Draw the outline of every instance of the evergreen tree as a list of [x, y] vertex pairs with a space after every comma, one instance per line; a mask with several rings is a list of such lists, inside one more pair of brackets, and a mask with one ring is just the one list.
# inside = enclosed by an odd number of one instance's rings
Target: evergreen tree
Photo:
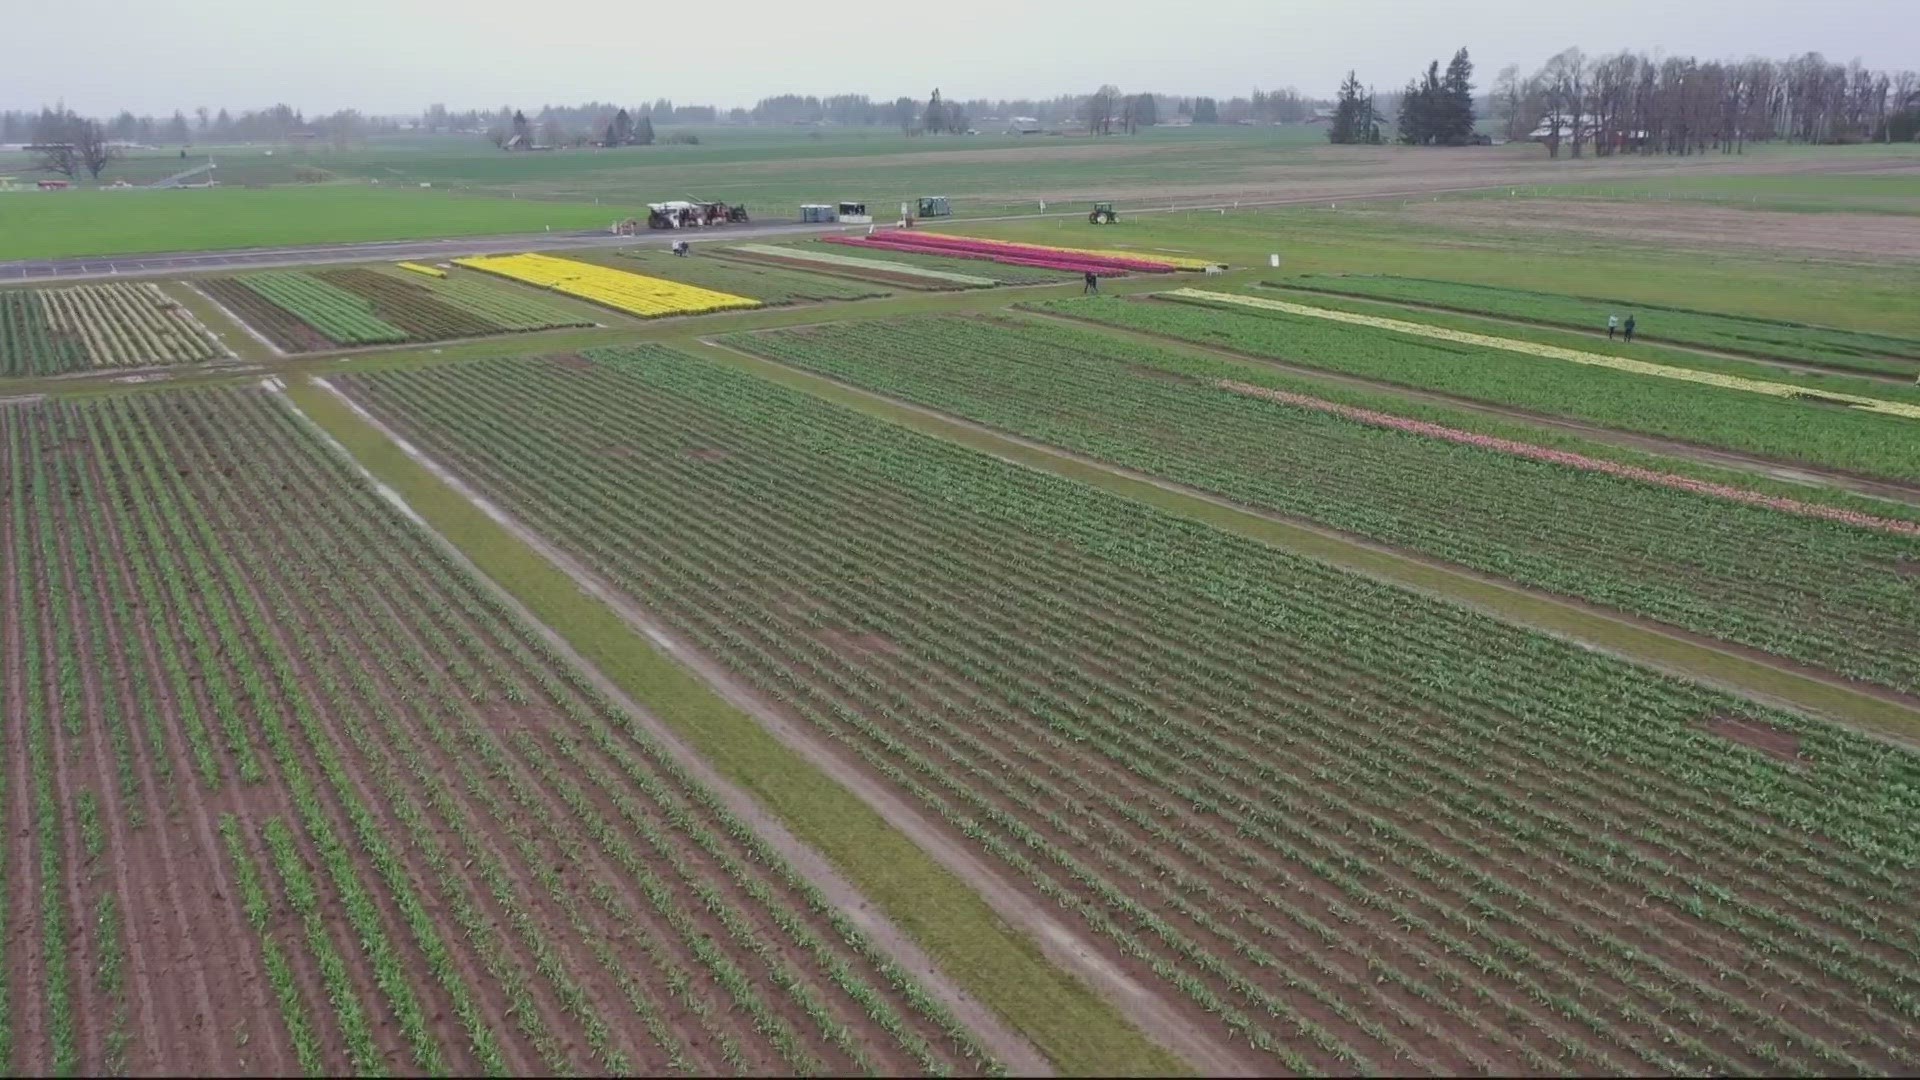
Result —
[[1400, 141], [1411, 145], [1432, 145], [1440, 140], [1443, 108], [1441, 81], [1436, 59], [1421, 77], [1409, 83], [1402, 96], [1398, 121]]
[[1464, 145], [1470, 142], [1475, 132], [1475, 118], [1473, 105], [1471, 80], [1473, 68], [1466, 48], [1462, 47], [1454, 55], [1441, 82], [1442, 116], [1441, 140], [1449, 145]]
[[633, 144], [645, 146], [652, 145], [655, 139], [654, 130], [649, 116], [643, 115], [635, 126], [631, 137]]
[[935, 88], [932, 93], [924, 114], [922, 128], [926, 133], [939, 133], [946, 129], [946, 114], [939, 90]]
[[1425, 109], [1421, 86], [1417, 80], [1410, 80], [1401, 93], [1398, 115], [1396, 119], [1398, 140], [1403, 144], [1418, 145], [1422, 142]]
[[1351, 71], [1341, 85], [1335, 110], [1328, 132], [1329, 141], [1335, 144], [1351, 144], [1368, 142], [1371, 104], [1362, 98], [1362, 89], [1355, 72]]
[[1411, 145], [1464, 145], [1471, 141], [1474, 131], [1471, 78], [1472, 65], [1464, 48], [1455, 53], [1443, 77], [1435, 59], [1421, 76], [1409, 82], [1402, 95], [1398, 120], [1398, 137], [1401, 142]]
[[1217, 101], [1210, 97], [1196, 98], [1193, 108], [1193, 122], [1199, 124], [1213, 124], [1219, 122]]

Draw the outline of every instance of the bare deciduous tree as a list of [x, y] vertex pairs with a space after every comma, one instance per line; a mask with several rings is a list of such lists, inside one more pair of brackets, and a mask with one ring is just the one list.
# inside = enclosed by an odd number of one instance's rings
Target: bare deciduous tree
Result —
[[1537, 116], [1527, 100], [1526, 83], [1517, 64], [1509, 64], [1498, 73], [1490, 92], [1493, 114], [1501, 120], [1505, 138], [1514, 141], [1524, 138], [1533, 128]]
[[1089, 97], [1086, 104], [1086, 111], [1089, 134], [1099, 135], [1110, 134], [1121, 97], [1120, 89], [1110, 84], [1103, 85]]
[[43, 110], [33, 129], [33, 151], [38, 169], [76, 179], [84, 165], [75, 140], [77, 129], [86, 122], [70, 110], [61, 106], [51, 110]]
[[[1585, 54], [1577, 48], [1569, 48], [1550, 59], [1542, 72], [1552, 107], [1566, 121], [1571, 142], [1571, 157], [1579, 158], [1583, 140], [1590, 125], [1588, 94], [1588, 64]], [[1558, 129], [1550, 149], [1557, 157]]]
[[76, 117], [70, 129], [73, 147], [80, 164], [88, 173], [91, 178], [97, 181], [104, 170], [121, 156], [120, 148], [108, 140], [106, 130], [96, 121]]

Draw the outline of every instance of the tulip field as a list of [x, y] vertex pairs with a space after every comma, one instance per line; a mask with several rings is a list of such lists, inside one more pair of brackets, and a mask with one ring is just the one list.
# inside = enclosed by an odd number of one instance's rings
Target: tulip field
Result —
[[[330, 381], [397, 432], [724, 668], [724, 675], [948, 828], [948, 838], [1054, 912], [1243, 1070], [1269, 1073], [1768, 1074], [1914, 1073], [1920, 1061], [1920, 765], [1910, 752], [1532, 632], [870, 417], [712, 359], [655, 344], [588, 350], [582, 363], [510, 358], [340, 373]], [[1470, 551], [1493, 551], [1499, 522], [1532, 535], [1546, 573], [1594, 563], [1588, 584], [1624, 578], [1636, 543], [1649, 566], [1677, 610], [1691, 592], [1771, 625], [1792, 605], [1840, 618], [1840, 559], [1910, 558], [1912, 538], [1435, 437], [1211, 383], [1145, 351], [987, 322], [922, 320], [786, 332], [730, 343], [1065, 443], [1045, 422], [1078, 428], [1081, 450], [1244, 485], [1249, 498], [1302, 498], [1333, 514], [1324, 457], [1351, 462], [1350, 516]], [[1883, 607], [1826, 630], [1890, 672], [1910, 671], [1913, 598], [1876, 573], [1845, 597]], [[239, 830], [259, 877], [289, 899], [244, 947], [267, 941], [313, 971], [271, 832]], [[312, 531], [398, 529], [391, 516], [365, 505]], [[1459, 479], [1457, 520], [1423, 514], [1439, 476]], [[563, 757], [544, 725], [516, 731], [505, 749]], [[213, 726], [202, 737], [218, 762], [254, 733]], [[251, 423], [281, 426], [279, 457], [301, 440], [273, 411], [249, 402]], [[414, 673], [428, 683], [490, 678], [483, 666]], [[511, 796], [444, 777], [454, 801]], [[575, 781], [575, 770], [514, 759], [553, 785]], [[246, 592], [305, 585], [239, 570]], [[366, 673], [409, 678], [407, 651]], [[39, 745], [66, 754], [62, 725], [49, 722]], [[325, 578], [331, 589], [384, 588], [348, 574]], [[463, 755], [422, 739], [426, 766]], [[474, 1065], [451, 1038], [437, 1064]], [[165, 472], [170, 486], [226, 483]], [[932, 1026], [917, 1045], [951, 1053]], [[300, 621], [269, 601], [263, 619]], [[380, 715], [351, 719], [383, 737]], [[450, 856], [449, 878], [478, 876]]]
[[1608, 315], [1638, 314], [1637, 336], [1642, 340], [1695, 345], [1719, 350], [1867, 371], [1911, 376], [1920, 371], [1920, 339], [1646, 304], [1434, 280], [1368, 275], [1306, 275], [1273, 283], [1286, 288], [1413, 303], [1424, 306], [1588, 330], [1603, 329]]
[[447, 550], [394, 507], [275, 393], [252, 385], [15, 403], [0, 409], [0, 537], [7, 618], [0, 630], [8, 736], [0, 745], [0, 784], [8, 825], [0, 856], [0, 931], [9, 959], [0, 987], [0, 1062], [10, 1074], [385, 1075], [982, 1073], [998, 1067], [908, 972], [874, 945], [755, 832]]
[[864, 299], [889, 295], [889, 290], [882, 285], [858, 282], [826, 275], [747, 263], [743, 260], [707, 257], [704, 248], [696, 255], [681, 257], [656, 249], [638, 249], [620, 252], [620, 262], [631, 262], [635, 270], [654, 276], [721, 292], [748, 297], [770, 306]]
[[1824, 386], [1819, 388], [1686, 366], [1676, 366], [1607, 353], [1567, 348], [1523, 339], [1461, 330], [1427, 323], [1244, 294], [1182, 288], [1164, 294], [1166, 299], [1254, 309], [1372, 328], [1463, 345], [1514, 352], [1534, 357], [1611, 369], [1637, 375], [1676, 380], [1787, 399], [1817, 399], [1820, 404], [1843, 406], [1920, 421], [1920, 402], [1892, 400]]
[[[1320, 370], [1555, 417], [1773, 459], [1910, 482], [1920, 478], [1920, 419], [1895, 413], [1920, 409], [1920, 392], [1911, 387], [1831, 376], [1805, 376], [1733, 361], [1687, 369], [1662, 360], [1655, 375], [1636, 370], [1632, 361], [1599, 353], [1582, 353], [1597, 362], [1569, 362], [1533, 354], [1533, 343], [1514, 337], [1498, 348], [1456, 340], [1456, 331], [1403, 319], [1381, 321], [1416, 327], [1415, 333], [1344, 318], [1348, 312], [1242, 294], [1216, 301], [1199, 290], [1182, 290], [1182, 296], [1150, 301], [1113, 297], [1046, 301], [1037, 307], [1051, 313], [1278, 361], [1292, 367]], [[1842, 392], [1885, 404], [1872, 410], [1822, 400], [1844, 386]]]
[[577, 297], [626, 314], [642, 318], [700, 314], [759, 307], [760, 300], [580, 261], [537, 254], [495, 256], [474, 256], [454, 260], [457, 265]]
[[835, 273], [864, 280], [921, 289], [949, 289], [988, 288], [1000, 283], [996, 278], [961, 271], [944, 262], [937, 266], [920, 265], [892, 258], [869, 258], [825, 250], [822, 246], [782, 245], [749, 243], [732, 245], [725, 249], [726, 256], [755, 264]]
[[56, 375], [101, 368], [131, 368], [200, 362], [228, 358], [230, 354], [187, 309], [151, 283], [113, 283], [46, 289], [0, 291], [0, 376]]
[[[221, 183], [182, 191], [94, 190], [176, 177], [180, 150], [135, 148], [68, 192], [0, 194], [0, 218], [34, 234], [0, 265], [0, 1074], [27, 1076], [1920, 1076], [1920, 306], [1920, 194], [1896, 142], [1555, 161], [1542, 147], [1333, 146], [1314, 125], [1218, 122], [1130, 124], [1126, 138], [911, 135], [841, 110], [818, 125], [777, 91], [747, 122], [654, 113], [658, 144], [506, 153], [459, 117], [374, 124], [335, 147], [208, 146]], [[651, 199], [726, 199], [726, 227], [633, 232]], [[879, 222], [800, 220], [833, 203], [878, 209]], [[892, 224], [929, 192], [946, 192], [952, 215]], [[1607, 338], [1607, 316], [1636, 317], [1634, 342]]]
[[1233, 381], [1259, 377], [1219, 360], [1122, 342], [1074, 327], [948, 317], [852, 323], [728, 337], [734, 347], [1045, 442], [1534, 586], [1614, 607], [1911, 693], [1920, 688], [1920, 525], [1801, 504], [1795, 516], [1750, 493], [1631, 472], [1620, 467], [1341, 408], [1303, 395]]
[[906, 266], [923, 270], [935, 270], [972, 277], [984, 276], [1001, 285], [1059, 284], [1078, 281], [1078, 275], [1062, 270], [961, 258], [946, 254], [917, 252], [895, 249], [862, 256], [844, 246], [830, 243], [828, 237], [781, 246], [777, 250], [819, 255], [836, 254], [840, 257], [856, 257], [883, 260], [890, 266]]
[[1093, 273], [1101, 277], [1131, 273], [1165, 273], [1180, 269], [1199, 270], [1209, 265], [1200, 260], [1157, 256], [1119, 251], [1085, 249], [990, 240], [923, 231], [889, 229], [861, 237], [823, 236], [822, 242], [881, 252], [896, 252], [982, 260], [1009, 265], [1073, 273]]
[[284, 354], [414, 342], [428, 342], [588, 325], [591, 321], [537, 298], [471, 276], [438, 278], [399, 268], [376, 269], [347, 267], [296, 271], [265, 271], [198, 282], [198, 287]]

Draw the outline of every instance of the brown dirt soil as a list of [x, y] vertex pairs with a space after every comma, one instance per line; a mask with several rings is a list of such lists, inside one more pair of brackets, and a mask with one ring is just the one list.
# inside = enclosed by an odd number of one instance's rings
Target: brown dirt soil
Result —
[[594, 370], [594, 365], [592, 361], [576, 354], [557, 354], [544, 357], [546, 361], [556, 366], [575, 371], [587, 371]]
[[1784, 761], [1797, 763], [1801, 761], [1799, 754], [1800, 739], [1794, 733], [1755, 721], [1729, 715], [1718, 715], [1711, 718], [1703, 725], [1706, 730]]
[[[1269, 163], [1229, 163], [1214, 179], [1112, 182], [1093, 187], [1026, 187], [967, 194], [973, 202], [1022, 202], [1038, 198], [1061, 203], [1099, 198], [1150, 205], [1169, 201], [1208, 202], [1319, 201], [1407, 198], [1503, 185], [1625, 183], [1683, 175], [1850, 173], [1911, 166], [1910, 160], [1869, 151], [1856, 160], [1783, 161], [1768, 157], [1726, 158], [1719, 156], [1549, 159], [1543, 150], [1529, 146], [1498, 148], [1369, 148], [1322, 146], [1276, 153]], [[1037, 161], [1070, 155], [1079, 143], [1057, 140], [1046, 147], [996, 153], [1031, 152]], [[1173, 156], [1186, 152], [1181, 146], [1138, 147], [1135, 159], [1151, 160], [1154, 154]]]
[[1525, 198], [1520, 199], [1449, 201], [1416, 205], [1404, 213], [1419, 222], [1539, 232], [1575, 233], [1602, 237], [1625, 244], [1708, 249], [1738, 249], [1797, 254], [1814, 253], [1848, 258], [1920, 259], [1920, 216], [1860, 213], [1800, 213], [1729, 208], [1712, 204]]
[[[693, 460], [712, 462], [722, 461], [731, 458], [732, 454], [725, 449], [702, 447], [700, 448], [690, 448], [685, 451], [685, 456]], [[631, 456], [633, 451], [629, 450], [621, 456]]]
[[[1165, 145], [1137, 144], [1079, 138], [1046, 138], [1031, 146], [966, 150], [939, 149], [935, 151], [909, 152], [859, 157], [858, 162], [861, 169], [897, 166], [926, 166], [933, 163], [1014, 165], [1086, 160], [1114, 161], [1132, 158], [1151, 157], [1166, 150]], [[797, 159], [786, 163], [770, 162], [755, 166], [771, 172], [803, 171], [812, 166], [845, 167], [847, 159], [838, 157]]]
[[870, 654], [896, 655], [900, 650], [896, 643], [882, 635], [865, 633], [852, 633], [829, 629], [820, 631], [818, 636], [831, 647], [840, 652], [850, 652], [856, 655]]

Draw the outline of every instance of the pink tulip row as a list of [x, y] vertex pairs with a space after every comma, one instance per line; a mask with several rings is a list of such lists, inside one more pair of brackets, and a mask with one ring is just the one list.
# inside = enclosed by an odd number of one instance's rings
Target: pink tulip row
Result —
[[1590, 457], [1335, 403], [1303, 395], [1222, 379], [1216, 385], [1232, 392], [1338, 415], [1359, 422], [1586, 471], [1596, 472], [1807, 517], [1818, 518], [1894, 534], [1920, 537], [1920, 523], [1883, 518], [1841, 508], [1812, 504]]
[[829, 242], [862, 248], [985, 260], [1006, 264], [1110, 276], [1130, 272], [1170, 272], [1176, 269], [1173, 265], [1148, 259], [1103, 255], [1036, 245], [981, 241], [937, 234], [891, 230], [864, 237], [823, 237]]

